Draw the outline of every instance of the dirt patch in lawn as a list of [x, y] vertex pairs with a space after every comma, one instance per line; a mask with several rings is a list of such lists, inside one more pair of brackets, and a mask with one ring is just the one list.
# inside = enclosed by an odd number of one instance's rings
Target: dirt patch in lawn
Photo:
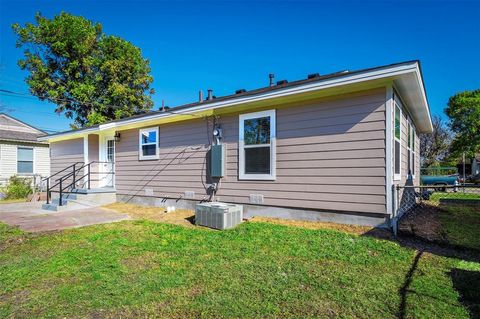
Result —
[[103, 207], [114, 210], [118, 212], [125, 213], [129, 215], [134, 219], [143, 219], [172, 224], [182, 225], [188, 227], [194, 227], [194, 217], [195, 213], [191, 210], [182, 209], [178, 209], [173, 212], [167, 213], [166, 209], [161, 207], [148, 206], [144, 206], [124, 203], [114, 203]]
[[371, 227], [332, 223], [324, 222], [311, 221], [291, 220], [275, 218], [259, 217], [254, 217], [248, 221], [255, 222], [264, 222], [282, 225], [289, 226], [304, 228], [309, 229], [327, 229], [336, 230], [349, 233], [360, 235], [372, 234], [374, 232], [381, 231]]
[[445, 233], [443, 230], [442, 224], [439, 217], [442, 212], [440, 208], [436, 205], [422, 205], [422, 207], [408, 213], [402, 218], [399, 224], [399, 232], [404, 235], [411, 235], [428, 241], [442, 243], [446, 243]]
[[[103, 207], [123, 213], [127, 213], [134, 219], [143, 219], [180, 225], [191, 227], [195, 227], [194, 222], [195, 212], [191, 210], [181, 209], [177, 209], [175, 212], [167, 213], [165, 208], [149, 206], [145, 206], [123, 203], [115, 203]], [[378, 229], [371, 227], [332, 223], [311, 221], [291, 220], [274, 218], [260, 217], [249, 218], [249, 222], [264, 222], [287, 226], [297, 227], [309, 229], [330, 229], [360, 235], [366, 235], [383, 238], [391, 238], [389, 230]]]
[[416, 206], [414, 210], [407, 213], [402, 217], [399, 226], [399, 234], [403, 235], [412, 236], [426, 241], [449, 246], [453, 248], [467, 249], [480, 251], [480, 240], [478, 234], [478, 230], [480, 226], [480, 209], [476, 207], [459, 203], [425, 203]]

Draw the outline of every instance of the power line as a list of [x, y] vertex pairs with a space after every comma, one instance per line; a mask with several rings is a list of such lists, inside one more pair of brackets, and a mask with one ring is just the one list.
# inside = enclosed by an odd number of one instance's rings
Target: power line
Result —
[[[19, 92], [15, 92], [10, 90], [2, 89], [0, 87], [0, 94], [3, 95], [8, 94], [6, 95], [22, 98], [27, 98], [36, 100], [37, 98], [34, 97], [28, 94], [23, 93]], [[81, 106], [94, 106], [94, 104], [90, 102], [81, 102], [81, 103], [72, 99], [63, 99], [59, 98], [45, 97], [45, 99], [62, 102], [72, 102], [76, 103]], [[203, 118], [204, 117], [193, 113], [173, 111], [169, 109], [170, 110], [165, 110], [161, 112], [168, 113], [179, 115], [188, 115], [199, 118]], [[104, 106], [114, 108], [112, 109], [124, 108], [124, 107], [116, 105], [110, 105], [106, 104], [102, 106]]]

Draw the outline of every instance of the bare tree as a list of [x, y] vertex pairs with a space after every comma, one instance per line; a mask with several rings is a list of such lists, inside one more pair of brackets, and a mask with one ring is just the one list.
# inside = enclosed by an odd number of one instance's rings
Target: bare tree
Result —
[[448, 155], [450, 147], [452, 140], [452, 135], [447, 126], [440, 116], [437, 115], [432, 118], [433, 128], [433, 132], [428, 134], [420, 134], [420, 152], [422, 167], [429, 167], [437, 164], [443, 161]]

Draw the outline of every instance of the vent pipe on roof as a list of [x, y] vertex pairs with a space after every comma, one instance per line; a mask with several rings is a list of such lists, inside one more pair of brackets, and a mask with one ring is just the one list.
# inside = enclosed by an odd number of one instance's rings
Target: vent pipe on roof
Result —
[[165, 110], [165, 103], [163, 99], [162, 98], [162, 102], [161, 111], [164, 112]]
[[213, 90], [212, 89], [208, 89], [207, 100], [211, 100], [213, 99], [213, 95], [212, 94]]
[[203, 91], [201, 90], [199, 90], [199, 103], [202, 103], [203, 101]]
[[274, 79], [275, 75], [272, 73], [270, 73], [269, 76], [269, 86], [274, 86]]

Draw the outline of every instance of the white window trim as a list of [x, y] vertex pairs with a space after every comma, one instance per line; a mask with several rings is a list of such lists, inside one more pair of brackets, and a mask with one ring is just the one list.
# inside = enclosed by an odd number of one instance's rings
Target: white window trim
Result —
[[[408, 130], [411, 130], [412, 133], [410, 137], [411, 138], [410, 143], [410, 148], [407, 141], [407, 152], [411, 152], [410, 161], [410, 168], [413, 168], [412, 173], [412, 179], [415, 179], [415, 163], [416, 149], [414, 144], [415, 142], [416, 133], [416, 129], [414, 125], [412, 120], [409, 118], [408, 123]], [[407, 136], [408, 138], [408, 133]], [[413, 150], [412, 148], [413, 145]]]
[[[29, 146], [17, 145], [16, 148], [16, 171], [17, 175], [24, 176], [31, 176], [36, 174], [35, 163], [36, 162], [35, 157], [35, 147], [31, 146]], [[18, 150], [19, 148], [30, 149], [32, 149], [32, 173], [22, 173], [18, 172], [18, 161], [19, 163], [18, 156]]]
[[[138, 149], [139, 153], [139, 160], [154, 160], [159, 159], [159, 137], [160, 139], [159, 132], [159, 127], [150, 127], [148, 128], [143, 128], [139, 130], [139, 145]], [[146, 132], [152, 132], [150, 131], [155, 131], [156, 135], [156, 151], [155, 155], [143, 155], [142, 146], [143, 145], [147, 145], [152, 144], [154, 143], [142, 144], [142, 134]]]
[[[402, 170], [402, 121], [403, 115], [401, 102], [397, 100], [397, 99], [396, 95], [394, 99], [393, 120], [393, 136], [394, 140], [393, 149], [394, 154], [393, 161], [393, 165], [394, 181], [398, 181], [401, 180]], [[398, 139], [395, 135], [395, 120], [396, 108], [398, 107], [400, 111], [400, 138]], [[399, 156], [399, 172], [398, 175], [395, 171], [395, 156], [396, 158], [395, 149], [395, 141], [398, 141], [400, 145], [399, 146], [400, 153]]]
[[[276, 180], [276, 110], [267, 110], [258, 112], [243, 114], [239, 115], [239, 180]], [[245, 174], [245, 155], [244, 132], [244, 121], [247, 119], [256, 118], [260, 118], [263, 117], [270, 117], [270, 144], [259, 144], [254, 146], [270, 145], [270, 166], [271, 164], [270, 174]]]

